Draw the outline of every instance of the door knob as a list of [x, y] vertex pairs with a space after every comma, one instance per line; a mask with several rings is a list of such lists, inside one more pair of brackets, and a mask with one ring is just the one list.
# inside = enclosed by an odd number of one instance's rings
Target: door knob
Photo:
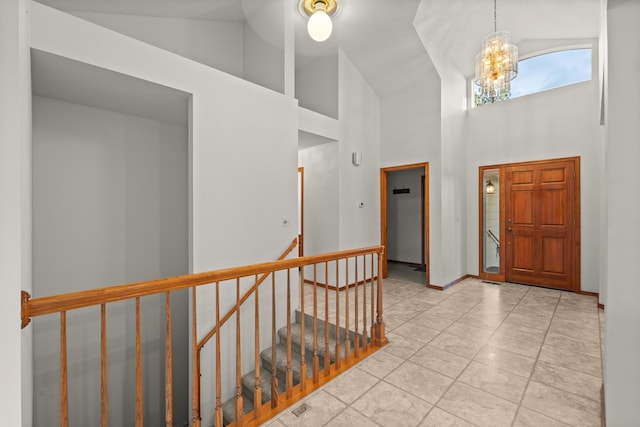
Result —
[[511, 232], [512, 230], [511, 226], [510, 228], [509, 226], [507, 229], [508, 232]]

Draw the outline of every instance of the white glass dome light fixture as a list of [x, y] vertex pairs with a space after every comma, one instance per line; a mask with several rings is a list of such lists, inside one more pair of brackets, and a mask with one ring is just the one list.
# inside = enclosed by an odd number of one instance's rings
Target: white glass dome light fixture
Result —
[[331, 18], [336, 12], [338, 8], [337, 0], [301, 0], [300, 6], [302, 11], [309, 17], [307, 28], [309, 35], [315, 42], [322, 42], [328, 39], [331, 35], [333, 27]]

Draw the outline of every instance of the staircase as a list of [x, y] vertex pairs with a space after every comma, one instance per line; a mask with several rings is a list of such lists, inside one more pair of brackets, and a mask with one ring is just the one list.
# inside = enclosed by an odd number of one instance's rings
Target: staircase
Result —
[[[291, 364], [293, 387], [301, 382], [301, 349], [302, 343], [301, 312], [296, 310], [295, 315], [295, 323], [291, 323], [291, 347], [292, 353]], [[287, 359], [287, 327], [285, 326], [278, 330], [278, 343], [276, 347], [276, 374], [278, 386], [278, 395], [286, 393]], [[273, 361], [273, 347], [262, 351], [260, 355], [261, 363], [260, 378], [263, 404], [270, 401], [272, 397]], [[313, 316], [305, 314], [305, 330], [304, 334], [306, 370], [307, 378], [311, 378], [313, 371], [314, 339], [313, 328]], [[256, 379], [255, 370], [242, 376], [243, 405], [244, 415], [255, 409], [254, 396]], [[325, 352], [326, 322], [318, 318], [317, 323], [319, 370], [325, 370]], [[335, 325], [328, 323], [329, 331], [329, 343], [328, 347], [330, 359], [329, 364], [335, 364], [336, 347], [338, 343]], [[235, 396], [223, 404], [223, 418], [225, 426], [235, 422]], [[346, 332], [345, 328], [340, 328], [340, 358], [345, 359], [345, 344]], [[355, 341], [355, 334], [352, 330], [349, 334], [349, 347], [353, 349]], [[359, 333], [360, 346], [362, 344], [362, 337]]]
[[[135, 414], [127, 425], [143, 425], [146, 400], [143, 373], [143, 353], [142, 300], [152, 296], [164, 296], [164, 389], [165, 425], [174, 425], [173, 351], [190, 352], [192, 364], [191, 423], [194, 427], [202, 426], [201, 390], [203, 385], [216, 394], [215, 402], [208, 402], [206, 424], [218, 427], [225, 425], [258, 426], [387, 344], [383, 316], [383, 286], [380, 269], [383, 259], [384, 247], [378, 246], [286, 259], [297, 244], [297, 237], [276, 261], [56, 295], [34, 298], [25, 291], [21, 293], [21, 327], [26, 328], [34, 317], [55, 314], [59, 315], [59, 333], [52, 328], [53, 339], [59, 339], [59, 426], [68, 427], [71, 419], [76, 420], [95, 415], [86, 413], [85, 396], [74, 396], [70, 405], [69, 390], [68, 353], [77, 348], [67, 346], [67, 313], [90, 307], [99, 308], [100, 374], [100, 426], [109, 426], [109, 366], [108, 311], [112, 304], [127, 301], [135, 302], [135, 347], [130, 347], [136, 356], [129, 367], [135, 375]], [[190, 313], [192, 348], [175, 346], [172, 336], [172, 293], [189, 289], [192, 306]], [[269, 334], [273, 347], [261, 352], [260, 333], [249, 333], [249, 339], [255, 340], [254, 350], [249, 357], [257, 363], [256, 370], [244, 375], [241, 371], [242, 345], [248, 337], [240, 336], [247, 322], [255, 323], [255, 331], [264, 331], [270, 322]], [[232, 390], [223, 390], [222, 348], [228, 348], [235, 341], [235, 372], [225, 372], [236, 380]], [[215, 367], [211, 375], [203, 376], [201, 366], [203, 348], [208, 342], [215, 343], [206, 357], [213, 360]], [[287, 326], [276, 331], [276, 299], [286, 306]], [[225, 315], [221, 310], [221, 288], [229, 298], [235, 288], [235, 305], [228, 307]], [[199, 290], [205, 288], [215, 293], [215, 303], [198, 303]], [[235, 335], [221, 339], [222, 326], [232, 318], [236, 322]], [[199, 314], [216, 320], [210, 331], [198, 331]], [[271, 322], [261, 317], [260, 300], [271, 301]], [[324, 272], [323, 277], [329, 277], [335, 273], [335, 283], [345, 283], [338, 289], [320, 281], [317, 272]], [[254, 284], [241, 295], [241, 280], [255, 279]], [[241, 308], [252, 304], [254, 316], [240, 316]], [[292, 298], [292, 288], [301, 284], [299, 294]], [[292, 320], [290, 307], [301, 307]], [[223, 403], [221, 398], [233, 394], [233, 399]], [[305, 287], [311, 288], [312, 293], [305, 297]], [[272, 388], [277, 388], [277, 396], [272, 396]], [[261, 396], [260, 402], [254, 402], [254, 396]], [[265, 321], [261, 330], [260, 319]]]

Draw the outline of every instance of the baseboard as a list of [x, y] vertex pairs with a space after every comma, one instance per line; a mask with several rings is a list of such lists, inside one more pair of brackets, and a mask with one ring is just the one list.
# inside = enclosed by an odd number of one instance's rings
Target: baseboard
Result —
[[593, 296], [597, 298], [598, 300], [598, 308], [604, 310], [605, 307], [604, 304], [600, 303], [599, 300], [599, 294], [598, 292], [594, 292], [578, 290], [576, 293], [582, 295]]
[[[306, 279], [303, 281], [307, 284], [314, 285], [318, 287], [324, 288], [328, 288], [329, 290], [336, 291], [343, 291], [347, 289], [354, 288], [356, 285], [356, 283], [352, 283], [345, 286], [338, 287], [331, 285], [327, 285], [318, 281], [314, 282], [313, 280]], [[373, 277], [357, 283], [358, 286], [377, 280], [377, 276]]]
[[442, 291], [447, 289], [469, 278], [473, 278], [477, 279], [480, 277], [476, 275], [467, 274], [443, 286], [436, 285], [432, 284], [428, 284], [427, 286], [428, 288]]
[[389, 262], [393, 262], [399, 264], [405, 265], [413, 267], [422, 267], [423, 265], [419, 263], [402, 261], [388, 259], [387, 261]]
[[599, 299], [599, 293], [595, 292], [586, 291], [578, 290], [576, 293], [583, 295], [592, 296], [598, 297]]

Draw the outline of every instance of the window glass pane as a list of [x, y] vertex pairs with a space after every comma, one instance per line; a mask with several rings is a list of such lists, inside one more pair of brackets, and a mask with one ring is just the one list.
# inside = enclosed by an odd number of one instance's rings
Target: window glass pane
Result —
[[592, 53], [590, 48], [584, 49], [564, 50], [536, 56], [519, 61], [519, 70], [517, 78], [512, 81], [510, 98], [514, 98], [588, 80], [592, 79]]
[[484, 221], [484, 230], [483, 234], [484, 238], [484, 252], [483, 272], [497, 274], [501, 274], [500, 265], [500, 188], [499, 169], [487, 170], [483, 172], [484, 178], [483, 183], [484, 213], [483, 217]]

